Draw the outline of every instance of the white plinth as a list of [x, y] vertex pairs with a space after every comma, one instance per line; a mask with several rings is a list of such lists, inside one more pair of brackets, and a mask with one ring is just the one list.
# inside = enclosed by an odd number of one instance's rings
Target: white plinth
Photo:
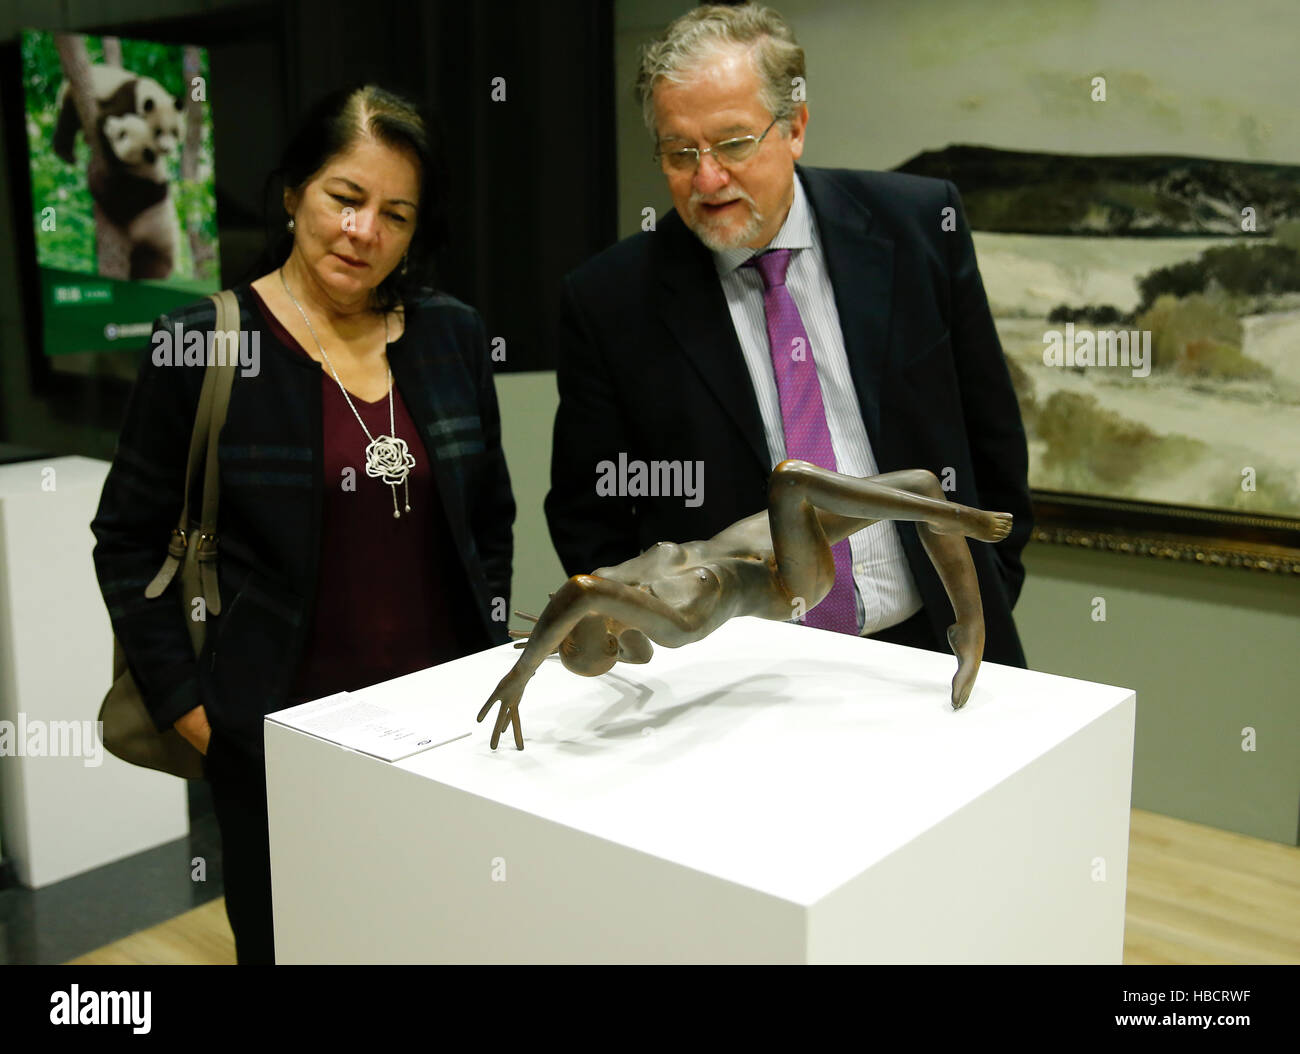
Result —
[[490, 722], [472, 724], [478, 708], [519, 654], [508, 645], [368, 689], [362, 696], [393, 708], [462, 708], [474, 735], [395, 763], [379, 761], [267, 720], [266, 742], [277, 961], [285, 962], [1120, 962], [1122, 955], [1135, 697], [1130, 690], [985, 664], [966, 708], [954, 713], [947, 699], [955, 658], [789, 625], [739, 618], [704, 641], [595, 679], [578, 678], [550, 659], [529, 685], [521, 709], [526, 749], [517, 753], [508, 733], [494, 754], [489, 748]]
[[[0, 466], [0, 717], [16, 740], [20, 728], [26, 732], [22, 754], [0, 758], [0, 813], [3, 817], [3, 852], [14, 859], [19, 880], [29, 887], [39, 887], [187, 835], [189, 806], [183, 780], [127, 765], [99, 749], [99, 765], [81, 724], [75, 737], [66, 722], [97, 722], [98, 708], [112, 680], [112, 628], [97, 583], [91, 554], [95, 541], [90, 529], [108, 467], [105, 462], [75, 456]], [[79, 756], [29, 756], [40, 735], [45, 752], [56, 735], [61, 748], [80, 747]]]

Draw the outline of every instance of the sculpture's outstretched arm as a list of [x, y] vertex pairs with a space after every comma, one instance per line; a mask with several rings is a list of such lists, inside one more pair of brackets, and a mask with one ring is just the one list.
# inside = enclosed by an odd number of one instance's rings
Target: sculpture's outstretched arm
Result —
[[787, 460], [774, 469], [769, 485], [769, 515], [778, 573], [791, 600], [803, 596], [806, 608], [824, 597], [834, 579], [834, 564], [830, 546], [871, 523], [885, 519], [917, 522], [918, 534], [945, 587], [957, 619], [948, 631], [949, 641], [960, 662], [952, 691], [953, 708], [960, 708], [967, 700], [983, 652], [984, 626], [978, 583], [964, 535], [992, 543], [1008, 536], [1013, 518], [1007, 513], [986, 512], [948, 501], [936, 477], [926, 470], [907, 470], [864, 479], [838, 474], [801, 461]]
[[[502, 703], [490, 743], [494, 750], [507, 723], [513, 723], [517, 749], [524, 749], [518, 715], [518, 706], [524, 688], [546, 657], [554, 651], [583, 618], [593, 615], [609, 617], [631, 628], [640, 630], [653, 641], [669, 647], [676, 647], [693, 639], [703, 620], [703, 610], [679, 610], [641, 589], [593, 575], [579, 575], [569, 578], [552, 597], [529, 636], [520, 658], [499, 684], [477, 715], [480, 723], [495, 702]], [[618, 640], [611, 635], [612, 655], [617, 653]]]

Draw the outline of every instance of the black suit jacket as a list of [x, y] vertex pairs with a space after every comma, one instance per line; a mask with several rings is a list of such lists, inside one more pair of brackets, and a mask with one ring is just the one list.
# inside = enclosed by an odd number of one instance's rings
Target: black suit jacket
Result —
[[[673, 211], [652, 230], [621, 241], [567, 276], [563, 286], [558, 371], [560, 402], [554, 433], [551, 488], [545, 506], [552, 537], [567, 574], [581, 573], [628, 559], [656, 542], [702, 539], [765, 507], [771, 467], [758, 405], [711, 255]], [[847, 357], [867, 433], [880, 473], [917, 467], [956, 473], [951, 500], [1015, 516], [1012, 535], [997, 545], [971, 542], [986, 622], [986, 659], [1025, 665], [1011, 612], [1025, 576], [1020, 556], [1032, 527], [1025, 431], [976, 264], [972, 240], [956, 188], [949, 182], [904, 174], [798, 168], [823, 243]], [[703, 461], [703, 503], [690, 508], [681, 497], [603, 497], [596, 491], [597, 464], [630, 460]], [[913, 525], [899, 523], [900, 537], [933, 629], [935, 650], [944, 651], [953, 610]]]

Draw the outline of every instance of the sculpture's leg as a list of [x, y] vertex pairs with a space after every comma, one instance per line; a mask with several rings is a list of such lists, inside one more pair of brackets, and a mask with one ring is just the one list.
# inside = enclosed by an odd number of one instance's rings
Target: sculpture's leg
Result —
[[[947, 636], [960, 664], [951, 689], [954, 709], [965, 705], [983, 652], [984, 626], [978, 583], [964, 535], [992, 542], [1008, 536], [1011, 523], [1009, 514], [985, 512], [947, 501], [936, 477], [926, 470], [909, 470], [863, 479], [841, 475], [798, 461], [785, 461], [774, 470], [769, 489], [773, 541], [779, 571], [792, 595], [816, 596], [819, 601], [829, 587], [817, 594], [828, 565], [834, 575], [829, 545], [880, 519], [916, 521], [919, 538], [940, 576], [957, 619]], [[808, 521], [818, 519], [816, 528]]]
[[794, 614], [811, 609], [829, 593], [835, 574], [831, 543], [810, 493], [816, 481], [815, 474], [826, 472], [802, 461], [788, 460], [780, 463], [773, 471], [769, 481], [769, 521], [778, 577]]
[[[985, 628], [978, 581], [967, 543], [962, 535], [954, 532], [952, 522], [918, 520], [916, 524], [919, 539], [939, 575], [953, 608], [956, 620], [947, 630], [948, 641], [959, 663], [951, 685], [951, 700], [954, 710], [964, 706], [973, 687], [982, 657], [985, 640]], [[876, 482], [903, 490], [909, 490], [925, 498], [944, 502], [958, 509], [968, 508], [948, 502], [936, 477], [926, 470], [907, 470], [875, 477]]]

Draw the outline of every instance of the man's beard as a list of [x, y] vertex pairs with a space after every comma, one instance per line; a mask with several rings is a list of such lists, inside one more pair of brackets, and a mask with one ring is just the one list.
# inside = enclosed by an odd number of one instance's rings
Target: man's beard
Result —
[[[735, 188], [735, 197], [731, 199], [746, 203], [749, 207], [749, 220], [738, 228], [730, 226], [734, 221], [728, 221], [725, 228], [722, 223], [710, 221], [700, 209], [706, 200], [694, 191], [688, 203], [688, 210], [694, 219], [688, 225], [694, 234], [711, 250], [717, 252], [743, 247], [759, 235], [763, 224], [763, 218], [752, 198], [742, 190]], [[733, 233], [723, 233], [730, 229]]]

